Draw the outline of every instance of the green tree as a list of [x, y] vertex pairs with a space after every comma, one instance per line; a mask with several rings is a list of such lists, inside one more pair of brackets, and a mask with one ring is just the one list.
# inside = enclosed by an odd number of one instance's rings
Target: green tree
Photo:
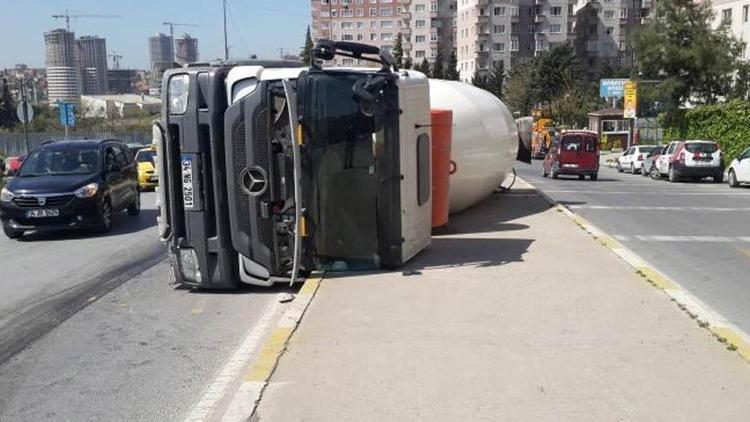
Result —
[[503, 93], [504, 83], [506, 75], [505, 69], [505, 65], [503, 60], [498, 60], [495, 64], [487, 79], [488, 89], [491, 92], [500, 99], [503, 99]]
[[531, 114], [531, 110], [535, 101], [533, 89], [535, 70], [535, 60], [523, 59], [514, 64], [508, 74], [507, 80], [504, 84], [504, 99], [512, 112], [518, 112], [522, 115], [526, 116]]
[[742, 62], [738, 67], [732, 90], [730, 94], [730, 99], [737, 99], [746, 100], [750, 99], [750, 63]]
[[450, 54], [447, 66], [444, 72], [444, 79], [449, 80], [453, 80], [457, 81], [460, 80], [460, 73], [458, 69], [457, 57], [454, 49]]
[[738, 69], [739, 58], [742, 50], [742, 43], [730, 36], [724, 25], [712, 30], [713, 14], [709, 3], [689, 0], [660, 0], [657, 4], [657, 9], [654, 19], [639, 31], [635, 44], [638, 69], [646, 79], [660, 79], [659, 89], [669, 94], [668, 111], [674, 111], [686, 101], [708, 103], [716, 102], [717, 98], [729, 94], [732, 87], [732, 76]]
[[553, 47], [547, 51], [535, 58], [532, 68], [533, 70], [533, 83], [532, 88], [534, 101], [548, 104], [555, 98], [561, 95], [565, 87], [574, 82], [580, 80], [582, 72], [579, 72], [578, 59], [577, 61], [575, 50], [570, 43], [563, 43]]
[[2, 90], [0, 94], [0, 127], [6, 128], [12, 130], [15, 126], [17, 121], [16, 116], [15, 105], [9, 89], [7, 78], [3, 78], [2, 83]]
[[411, 57], [405, 57], [403, 61], [403, 68], [406, 69], [412, 69], [413, 67], [413, 63]]
[[491, 92], [489, 84], [489, 77], [481, 71], [477, 70], [474, 74], [471, 80], [471, 84], [477, 87]]
[[431, 68], [429, 63], [425, 57], [421, 63], [415, 67], [415, 70], [419, 71], [423, 73], [427, 76], [430, 77], [431, 73]]
[[438, 48], [438, 51], [434, 61], [431, 74], [433, 79], [444, 79], [444, 70], [443, 63], [444, 59], [442, 54]]
[[396, 62], [399, 67], [403, 67], [404, 54], [403, 47], [403, 35], [399, 32], [393, 46], [392, 55]]
[[310, 64], [312, 59], [312, 50], [314, 47], [313, 41], [311, 35], [310, 26], [308, 25], [306, 33], [306, 37], [304, 46], [300, 54], [301, 61], [305, 64]]

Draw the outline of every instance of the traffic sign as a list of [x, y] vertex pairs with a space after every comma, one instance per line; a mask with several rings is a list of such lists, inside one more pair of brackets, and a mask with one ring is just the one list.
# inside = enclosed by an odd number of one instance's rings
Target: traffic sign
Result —
[[600, 97], [605, 98], [622, 98], [624, 94], [624, 86], [628, 79], [600, 79]]
[[26, 101], [21, 101], [18, 105], [16, 110], [17, 112], [17, 116], [20, 122], [25, 124], [30, 123], [34, 116], [33, 109], [32, 105]]
[[635, 119], [637, 112], [637, 83], [633, 81], [627, 81], [624, 85], [624, 113], [623, 117], [629, 119]]
[[67, 103], [62, 101], [58, 102], [58, 106], [59, 118], [60, 124], [66, 127], [75, 127], [75, 114], [74, 116], [75, 105], [72, 103]]

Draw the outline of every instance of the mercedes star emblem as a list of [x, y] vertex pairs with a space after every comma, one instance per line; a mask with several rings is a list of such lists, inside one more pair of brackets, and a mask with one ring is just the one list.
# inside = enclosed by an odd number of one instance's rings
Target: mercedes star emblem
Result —
[[46, 198], [44, 197], [38, 197], [37, 199], [38, 203], [40, 206], [44, 206], [46, 203]]
[[250, 196], [261, 196], [266, 190], [268, 185], [266, 172], [263, 168], [256, 166], [252, 166], [243, 170], [240, 175], [240, 184], [243, 190]]

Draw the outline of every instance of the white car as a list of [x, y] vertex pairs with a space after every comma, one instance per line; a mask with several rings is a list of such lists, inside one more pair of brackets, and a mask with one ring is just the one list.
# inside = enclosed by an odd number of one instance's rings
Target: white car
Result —
[[626, 150], [617, 160], [617, 169], [619, 172], [628, 171], [633, 174], [639, 173], [641, 170], [645, 159], [648, 154], [658, 146], [633, 146]]
[[750, 148], [747, 148], [743, 153], [733, 160], [726, 170], [726, 180], [730, 187], [737, 187], [743, 183], [750, 183]]
[[655, 179], [667, 175], [669, 182], [676, 182], [684, 178], [688, 178], [697, 181], [706, 177], [710, 177], [717, 183], [723, 182], [724, 174], [721, 168], [721, 150], [716, 142], [701, 140], [687, 140], [683, 141], [671, 141], [665, 153], [660, 156], [652, 174]]

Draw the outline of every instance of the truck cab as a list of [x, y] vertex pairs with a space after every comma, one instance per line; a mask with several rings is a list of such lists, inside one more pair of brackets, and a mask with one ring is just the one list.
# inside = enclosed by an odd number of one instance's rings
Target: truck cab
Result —
[[430, 244], [431, 193], [429, 92], [427, 79], [421, 73], [398, 70], [389, 55], [369, 46], [320, 40], [314, 52], [316, 59], [328, 60], [338, 53], [376, 62], [380, 67], [356, 69], [325, 69], [314, 63], [311, 67], [289, 62], [252, 62], [193, 65], [165, 72], [163, 121], [153, 129], [158, 151], [160, 235], [169, 246], [176, 281], [191, 287], [232, 288], [241, 283], [260, 285], [300, 281], [309, 271], [329, 269], [368, 269], [400, 266]]

